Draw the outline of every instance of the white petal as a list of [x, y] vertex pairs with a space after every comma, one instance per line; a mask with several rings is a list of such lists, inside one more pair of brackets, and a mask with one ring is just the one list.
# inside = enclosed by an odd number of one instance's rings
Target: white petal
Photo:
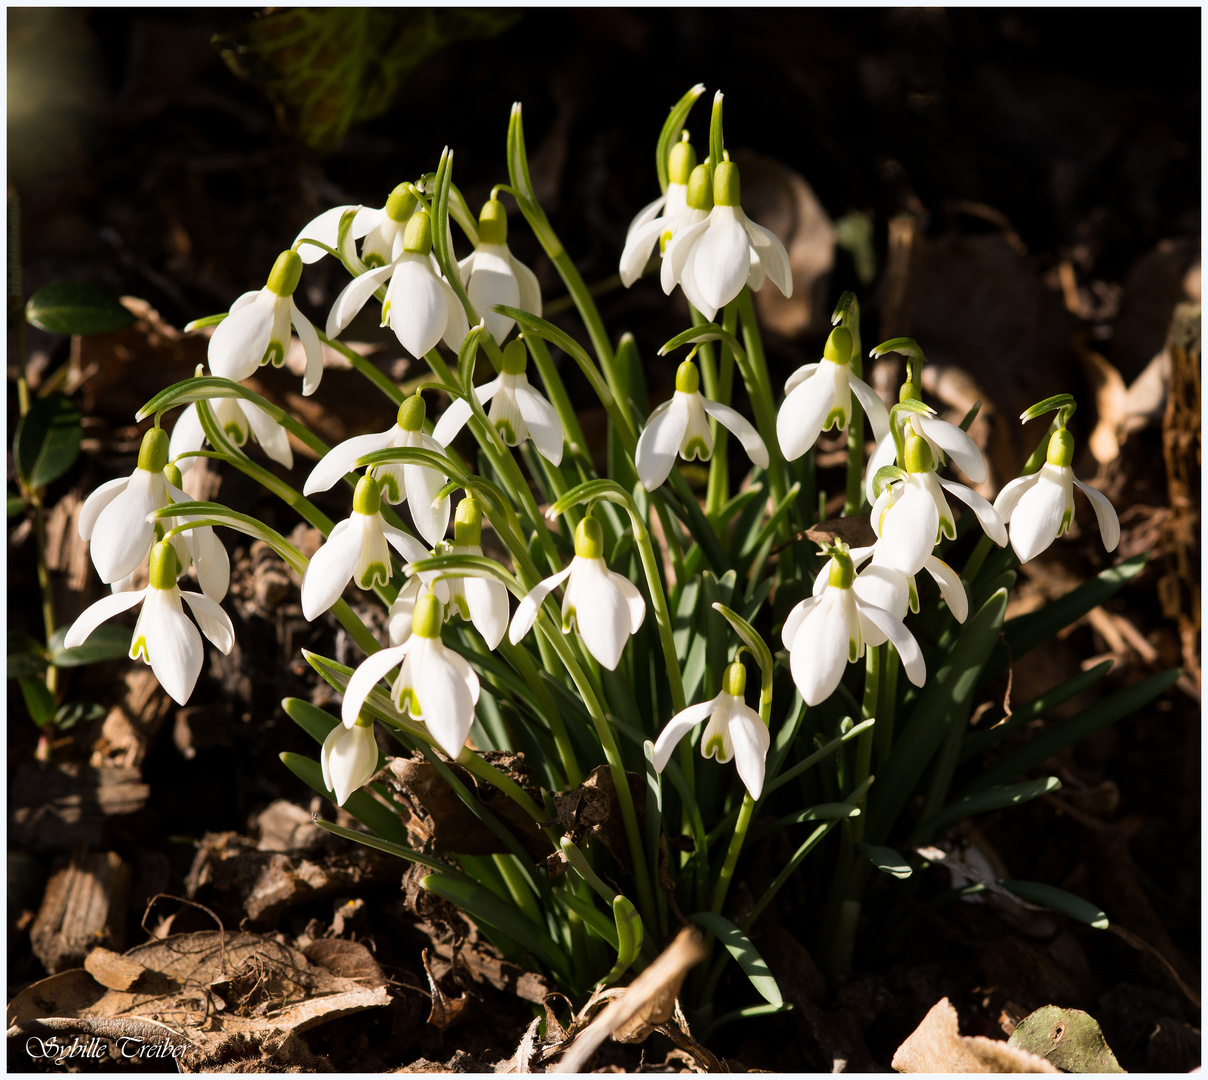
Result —
[[884, 610], [870, 606], [861, 609], [861, 615], [877, 625], [893, 644], [901, 659], [909, 679], [916, 686], [921, 686], [925, 683], [926, 673], [925, 662], [916, 640], [901, 622]]
[[1036, 481], [1018, 500], [1010, 521], [1010, 541], [1021, 563], [1026, 563], [1047, 549], [1059, 535], [1067, 506], [1067, 497], [1062, 484], [1045, 474], [1043, 468]]
[[183, 536], [188, 546], [198, 582], [206, 596], [217, 602], [224, 598], [229, 588], [230, 578], [230, 560], [225, 548], [214, 532], [212, 527], [202, 526], [186, 531]]
[[668, 223], [666, 218], [655, 216], [635, 228], [631, 226], [620, 260], [620, 274], [623, 285], [628, 288], [640, 278], [661, 236], [666, 229]]
[[64, 648], [74, 648], [82, 645], [100, 624], [133, 607], [143, 600], [146, 589], [133, 592], [119, 592], [103, 597], [83, 611], [72, 624], [65, 635], [63, 641]]
[[738, 774], [753, 799], [758, 799], [762, 792], [766, 767], [766, 757], [770, 744], [770, 731], [758, 715], [744, 703], [735, 703], [729, 719], [729, 734], [732, 743], [735, 763]]
[[[177, 418], [170, 437], [168, 453], [169, 461], [176, 463], [182, 474], [192, 467], [196, 459], [191, 457], [175, 460], [183, 453], [200, 450], [206, 442], [196, 403], [186, 407]], [[81, 528], [84, 521], [81, 517]]]
[[629, 637], [632, 615], [628, 598], [614, 580], [614, 576], [605, 568], [603, 559], [577, 558], [563, 602], [563, 628], [573, 620], [588, 652], [606, 669], [615, 670]]
[[493, 651], [497, 648], [508, 626], [509, 613], [508, 589], [498, 580], [467, 576], [464, 582], [464, 589], [473, 624], [483, 638], [489, 649]]
[[796, 385], [783, 402], [777, 417], [777, 437], [786, 460], [792, 461], [800, 457], [814, 445], [822, 431], [822, 426], [830, 412], [833, 402], [833, 383], [816, 372], [812, 377]]
[[304, 485], [303, 494], [309, 496], [315, 493], [328, 490], [354, 468], [354, 464], [359, 458], [377, 450], [385, 449], [393, 445], [396, 427], [383, 432], [356, 436], [341, 443], [328, 451], [311, 472]]
[[411, 637], [414, 606], [424, 585], [418, 576], [409, 578], [388, 610], [388, 633], [391, 646], [399, 646]]
[[[900, 570], [874, 562], [857, 576], [852, 586], [860, 602], [888, 610], [894, 618], [904, 619], [909, 606], [909, 578]], [[879, 645], [882, 641], [868, 640], [869, 645]]]
[[81, 509], [78, 521], [78, 531], [80, 538], [86, 541], [90, 540], [97, 520], [102, 511], [125, 490], [131, 481], [132, 476], [125, 476], [106, 482], [93, 491], [85, 501]]
[[643, 623], [645, 612], [645, 602], [635, 584], [624, 576], [612, 571], [608, 571], [610, 581], [619, 589], [625, 601], [629, 614], [630, 633], [637, 633]]
[[784, 388], [784, 392], [786, 396], [792, 392], [796, 387], [816, 373], [821, 365], [819, 361], [800, 366], [786, 381]]
[[699, 220], [681, 228], [668, 244], [664, 252], [660, 274], [662, 290], [669, 295], [681, 276], [690, 252], [708, 227], [710, 218], [705, 212]]
[[968, 597], [959, 576], [945, 562], [931, 555], [926, 561], [924, 567], [938, 585], [942, 596], [956, 620], [962, 623], [966, 620], [968, 612]]
[[520, 289], [511, 265], [505, 255], [507, 248], [503, 245], [483, 245], [478, 247], [472, 274], [469, 279], [467, 293], [473, 307], [485, 321], [487, 329], [498, 343], [502, 343], [514, 324], [514, 320], [490, 310], [495, 305], [518, 306], [520, 298]]
[[509, 253], [508, 257], [517, 280], [520, 291], [519, 308], [538, 316], [542, 314], [542, 299], [539, 282], [534, 272]]
[[699, 240], [688, 253], [678, 278], [678, 282], [685, 296], [691, 305], [698, 310], [705, 320], [713, 321], [717, 314], [717, 307], [701, 289], [697, 274], [697, 258], [701, 241]]
[[323, 249], [311, 244], [298, 245], [303, 238], [317, 240], [334, 249], [338, 241], [339, 225], [345, 212], [352, 209], [361, 210], [360, 206], [342, 205], [330, 209], [319, 215], [302, 228], [292, 246], [296, 251], [304, 264], [311, 264], [323, 258], [328, 253]]
[[849, 659], [850, 635], [838, 596], [829, 595], [822, 598], [797, 627], [790, 650], [790, 665], [792, 677], [806, 705], [813, 706], [821, 703], [833, 693], [841, 680]]
[[258, 406], [250, 402], [241, 401], [240, 406], [257, 442], [271, 459], [278, 462], [288, 469], [293, 468], [293, 455], [286, 429]]
[[518, 382], [515, 392], [517, 405], [531, 440], [545, 459], [555, 466], [559, 465], [563, 456], [564, 440], [564, 431], [556, 410], [534, 389], [526, 381]]
[[[641, 209], [631, 222], [627, 230], [626, 244], [636, 231], [657, 217], [667, 201], [668, 195], [664, 194], [654, 200]], [[675, 185], [679, 188], [684, 185]]]
[[745, 229], [751, 246], [757, 254], [761, 268], [786, 297], [791, 297], [793, 289], [791, 268], [787, 252], [782, 242], [769, 230], [752, 222], [743, 211], [738, 210], [739, 220]]
[[666, 481], [680, 448], [688, 420], [687, 412], [677, 394], [671, 400], [656, 408], [650, 415], [638, 442], [635, 454], [635, 465], [640, 479], [648, 491], [653, 491]]
[[[791, 650], [793, 641], [797, 631], [805, 618], [818, 602], [816, 589], [815, 596], [802, 601], [795, 605], [788, 615], [782, 628], [781, 640], [785, 648]], [[818, 580], [822, 580], [820, 574]]]
[[849, 386], [863, 407], [872, 427], [875, 440], [879, 443], [884, 439], [889, 438], [892, 447], [892, 439], [890, 435], [890, 424], [888, 411], [878, 395], [865, 381], [852, 374], [849, 378]]
[[412, 687], [422, 720], [436, 743], [450, 758], [457, 758], [464, 746], [474, 719], [474, 701], [464, 675], [444, 654], [450, 651], [433, 638], [431, 653], [423, 663], [415, 663], [412, 669], [413, 679]]
[[196, 684], [202, 665], [204, 652], [198, 630], [184, 614], [178, 590], [148, 588], [135, 634], [135, 642], [141, 637], [145, 641], [146, 656], [158, 681], [171, 698], [181, 705], [186, 703]]
[[878, 440], [873, 452], [870, 456], [866, 465], [865, 484], [865, 491], [866, 497], [870, 503], [874, 504], [879, 500], [873, 490], [876, 474], [881, 468], [896, 464], [896, 447], [891, 435], [887, 435]]
[[385, 675], [402, 661], [414, 641], [409, 640], [403, 644], [376, 652], [365, 659], [353, 673], [344, 692], [341, 714], [344, 727], [349, 728], [354, 726], [365, 701], [374, 687]]
[[[746, 283], [750, 270], [750, 243], [746, 232], [733, 207], [715, 206], [711, 214], [709, 226], [689, 256], [695, 263], [694, 274], [697, 287], [703, 299], [716, 310], [722, 308], [736, 297]], [[791, 279], [787, 289], [791, 294]]]
[[574, 566], [574, 561], [564, 570], [540, 582], [522, 598], [512, 620], [509, 632], [509, 640], [514, 646], [528, 633], [536, 619], [541, 605], [546, 597], [569, 576]]
[[761, 437], [751, 423], [733, 408], [702, 397], [703, 407], [707, 413], [725, 426], [739, 439], [751, 461], [759, 467], [766, 469], [769, 463], [768, 451]]
[[212, 374], [239, 382], [249, 377], [259, 366], [269, 345], [274, 323], [276, 295], [265, 287], [256, 293], [244, 294], [241, 306], [233, 305], [226, 319], [216, 327], [208, 345], [208, 363]]
[[925, 437], [941, 449], [965, 474], [974, 484], [986, 481], [987, 472], [985, 462], [980, 450], [972, 438], [958, 426], [932, 417], [919, 415], [912, 418]]
[[335, 604], [349, 583], [360, 559], [364, 537], [363, 516], [358, 514], [337, 524], [322, 547], [312, 557], [304, 574], [301, 589], [301, 600], [305, 619], [312, 621]]
[[985, 498], [966, 486], [949, 480], [939, 479], [940, 486], [966, 503], [973, 511], [986, 534], [1000, 547], [1005, 547], [1008, 538], [1006, 526], [995, 509]]
[[164, 475], [136, 468], [124, 490], [109, 501], [97, 517], [92, 532], [90, 544], [91, 557], [103, 582], [110, 583], [131, 573], [146, 559], [154, 540], [154, 524], [146, 519], [149, 514], [168, 505]]
[[470, 329], [465, 311], [455, 292], [444, 280], [440, 278], [439, 283], [446, 299], [446, 324], [441, 336], [448, 347], [455, 352], [459, 351], [462, 344]]
[[994, 507], [1003, 521], [1009, 523], [1020, 498], [1038, 482], [1040, 474], [1035, 473], [1022, 476], [1008, 483], [999, 493], [994, 503]]
[[338, 724], [329, 734], [323, 744], [321, 755], [324, 782], [327, 788], [335, 794], [337, 804], [342, 806], [352, 794], [370, 781], [377, 770], [378, 751], [373, 727], [354, 725], [351, 729]]
[[720, 699], [720, 695], [714, 699], [689, 706], [671, 718], [655, 742], [652, 756], [655, 769], [661, 773], [668, 763], [675, 748], [686, 733], [710, 716], [716, 708]]
[[429, 557], [431, 552], [410, 535], [382, 520], [379, 525], [387, 541], [400, 555], [405, 563], [412, 563]]
[[1089, 485], [1075, 478], [1073, 482], [1090, 500], [1095, 511], [1105, 549], [1109, 552], [1116, 550], [1120, 539], [1120, 526], [1116, 511], [1105, 495]]
[[[441, 416], [434, 428], [432, 436], [442, 448], [447, 447], [472, 415], [471, 404], [465, 398], [453, 398], [449, 406]], [[498, 393], [503, 381], [503, 376], [497, 376], [494, 380], [472, 390], [480, 405], [485, 405]]]
[[884, 552], [882, 562], [912, 576], [918, 572], [935, 547], [939, 526], [939, 510], [929, 491], [919, 484], [909, 482], [899, 486], [903, 489], [881, 521], [881, 542]]
[[181, 590], [180, 596], [189, 606], [204, 635], [225, 655], [229, 654], [234, 644], [234, 634], [232, 622], [227, 614], [216, 601], [205, 595]]
[[303, 380], [303, 396], [313, 395], [320, 382], [323, 372], [323, 348], [314, 327], [291, 298], [289, 302], [290, 314], [293, 327], [303, 345], [306, 362]]
[[417, 254], [404, 254], [396, 267], [387, 292], [388, 313], [386, 318], [401, 344], [415, 357], [422, 357], [438, 344], [445, 332], [449, 321], [449, 307], [442, 284], [433, 274], [426, 260]]
[[[434, 505], [437, 494], [447, 482], [447, 477], [428, 467], [408, 464], [403, 467], [404, 482], [412, 519], [419, 535], [432, 546], [443, 539], [447, 530], [451, 511], [451, 501], [448, 496], [443, 497]], [[443, 449], [436, 445], [435, 449], [440, 453]]]
[[360, 311], [377, 289], [390, 278], [394, 268], [389, 264], [366, 272], [353, 279], [340, 293], [330, 311], [325, 330], [326, 335], [329, 339], [336, 338]]

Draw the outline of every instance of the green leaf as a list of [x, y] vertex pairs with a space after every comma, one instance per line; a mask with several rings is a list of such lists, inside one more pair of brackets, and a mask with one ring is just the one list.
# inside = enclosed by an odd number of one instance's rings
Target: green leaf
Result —
[[912, 868], [906, 859], [893, 849], [884, 846], [861, 843], [857, 846], [874, 866], [885, 873], [899, 879], [904, 879], [910, 877], [912, 873]]
[[[435, 858], [417, 851], [403, 844], [395, 843], [376, 836], [366, 834], [319, 819], [314, 822], [329, 833], [373, 849], [379, 850], [425, 867], [452, 875], [458, 875], [459, 871]], [[287, 755], [281, 754], [283, 760]]]
[[[380, 837], [398, 844], [404, 844], [408, 839], [408, 834], [401, 820], [390, 808], [376, 800], [368, 790], [361, 789], [349, 796], [344, 805], [345, 810]], [[321, 763], [298, 754], [283, 751], [279, 758], [297, 777], [335, 804], [335, 795], [324, 784]], [[379, 752], [379, 766], [382, 760]]]
[[105, 709], [97, 703], [70, 702], [63, 705], [56, 711], [54, 721], [56, 729], [60, 731], [67, 731], [79, 723], [99, 719], [105, 715]]
[[605, 976], [603, 982], [609, 984], [617, 980], [627, 971], [639, 954], [644, 937], [644, 928], [641, 918], [633, 904], [620, 893], [614, 897], [612, 904], [613, 913], [618, 940], [618, 953], [617, 960], [610, 972]]
[[79, 282], [56, 282], [41, 287], [27, 302], [25, 311], [26, 321], [49, 333], [69, 335], [97, 334], [120, 329], [132, 323], [135, 317], [109, 290], [92, 284]]
[[1060, 789], [1061, 784], [1057, 777], [1047, 777], [1037, 780], [990, 788], [977, 794], [962, 797], [947, 806], [933, 817], [919, 825], [915, 833], [915, 837], [924, 838], [934, 835], [936, 830], [953, 822], [978, 813], [982, 813], [1024, 803], [1040, 796]]
[[1024, 900], [1047, 907], [1067, 915], [1096, 929], [1107, 929], [1111, 923], [1106, 914], [1092, 903], [1056, 887], [1041, 883], [1011, 880], [1005, 880], [998, 882], [1009, 891]]
[[42, 397], [35, 398], [28, 413], [18, 423], [14, 440], [14, 455], [19, 475], [27, 488], [42, 488], [69, 470], [78, 455], [81, 437], [80, 408], [63, 393], [55, 392]]
[[1035, 1054], [1046, 1059], [1057, 1068], [1069, 1073], [1124, 1073], [1093, 1017], [1080, 1010], [1047, 1005], [1030, 1014], [1017, 1025], [1007, 1044]]
[[27, 633], [9, 630], [7, 642], [7, 678], [32, 678], [44, 671], [48, 665], [46, 651], [39, 641]]
[[13, 494], [7, 495], [7, 516], [9, 520], [23, 513], [28, 504], [24, 498], [19, 495]]
[[55, 710], [54, 698], [46, 684], [40, 677], [19, 677], [18, 683], [30, 717], [39, 728], [43, 727], [54, 718]]
[[132, 639], [132, 628], [113, 622], [105, 622], [95, 629], [82, 645], [72, 648], [63, 648], [63, 641], [69, 627], [63, 626], [56, 630], [50, 639], [48, 650], [50, 661], [56, 667], [72, 667], [119, 659], [128, 658]]
[[679, 141], [684, 123], [693, 105], [705, 89], [704, 84], [698, 84], [693, 87], [672, 107], [661, 131], [656, 147], [656, 167], [661, 191], [665, 194], [669, 181], [669, 154], [673, 145]]
[[772, 1006], [783, 1005], [783, 998], [776, 982], [762, 957], [747, 937], [739, 928], [719, 914], [708, 912], [699, 912], [691, 916], [691, 921], [696, 922], [712, 932], [739, 964], [758, 993]]

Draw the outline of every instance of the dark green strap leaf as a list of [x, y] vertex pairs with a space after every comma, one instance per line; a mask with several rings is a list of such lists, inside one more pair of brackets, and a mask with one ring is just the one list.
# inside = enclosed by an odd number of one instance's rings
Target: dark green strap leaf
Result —
[[14, 439], [14, 455], [19, 475], [27, 488], [42, 488], [68, 471], [78, 455], [81, 439], [80, 408], [64, 394], [56, 392], [34, 399], [28, 413], [18, 423]]
[[772, 1006], [783, 1005], [783, 996], [765, 961], [747, 937], [739, 928], [719, 914], [711, 912], [699, 912], [691, 916], [691, 921], [698, 923], [714, 934], [740, 966], [758, 993]]
[[50, 333], [69, 335], [82, 335], [103, 333], [119, 329], [132, 323], [135, 317], [109, 290], [93, 284], [80, 282], [55, 282], [38, 289], [26, 304], [25, 315], [29, 323]]

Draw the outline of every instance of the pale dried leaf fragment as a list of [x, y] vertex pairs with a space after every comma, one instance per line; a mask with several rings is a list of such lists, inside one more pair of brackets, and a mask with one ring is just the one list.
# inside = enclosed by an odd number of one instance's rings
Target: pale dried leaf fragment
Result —
[[102, 947], [98, 947], [90, 952], [84, 960], [84, 968], [96, 981], [106, 988], [119, 991], [126, 991], [131, 989], [145, 970], [143, 965], [134, 960]]
[[896, 1051], [891, 1064], [896, 1071], [906, 1073], [978, 1073], [1059, 1072], [1056, 1068], [1042, 1057], [1009, 1045], [1006, 1041], [995, 1040], [980, 1036], [960, 1036], [957, 1011], [945, 997], [931, 1009], [918, 1027]]

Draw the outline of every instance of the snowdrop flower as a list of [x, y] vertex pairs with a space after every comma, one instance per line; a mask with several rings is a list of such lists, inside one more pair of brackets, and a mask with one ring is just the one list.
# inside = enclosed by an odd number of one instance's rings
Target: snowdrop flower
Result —
[[322, 747], [321, 760], [324, 785], [335, 794], [337, 805], [343, 806], [349, 796], [369, 782], [377, 771], [378, 751], [372, 720], [359, 719], [349, 728], [340, 723], [327, 736]]
[[479, 218], [479, 240], [476, 250], [459, 263], [459, 270], [470, 302], [485, 322], [487, 329], [498, 344], [502, 343], [514, 325], [514, 320], [493, 311], [493, 305], [503, 305], [523, 310], [538, 316], [542, 314], [542, 301], [539, 284], [534, 273], [511, 254], [507, 244], [507, 215], [502, 203], [492, 197], [484, 206]]
[[369, 693], [381, 678], [401, 663], [401, 668], [391, 691], [392, 700], [399, 711], [423, 722], [435, 743], [452, 759], [459, 755], [468, 737], [480, 691], [479, 679], [466, 661], [443, 644], [439, 634], [445, 616], [440, 601], [430, 594], [419, 597], [414, 607], [412, 631], [405, 643], [373, 653], [355, 671], [345, 690], [342, 712], [344, 728], [353, 728]]
[[[555, 465], [561, 464], [565, 436], [561, 421], [553, 408], [527, 380], [527, 351], [522, 340], [513, 340], [504, 348], [501, 374], [495, 379], [473, 390], [482, 406], [490, 403], [488, 418], [496, 428], [505, 444], [514, 447], [530, 438], [542, 456]], [[435, 426], [432, 437], [443, 449], [453, 440], [472, 414], [471, 405], [464, 399], [456, 398]]]
[[988, 501], [966, 486], [939, 478], [934, 471], [934, 461], [929, 443], [923, 438], [910, 432], [905, 439], [905, 472], [903, 478], [886, 485], [873, 505], [871, 519], [874, 530], [885, 545], [884, 563], [912, 576], [923, 568], [941, 534], [951, 539], [956, 536], [954, 518], [945, 496], [945, 491], [956, 496], [967, 504], [977, 517], [987, 535], [1000, 547], [1007, 544], [1007, 530], [999, 515]]
[[661, 253], [683, 223], [692, 223], [707, 216], [707, 211], [688, 211], [688, 184], [690, 176], [697, 165], [696, 155], [685, 130], [682, 141], [673, 146], [668, 157], [668, 184], [666, 193], [642, 209], [629, 226], [620, 262], [620, 274], [623, 285], [628, 288], [641, 277], [657, 242]]
[[1021, 563], [1026, 563], [1044, 551], [1059, 537], [1066, 533], [1074, 515], [1073, 487], [1077, 486], [1090, 500], [1095, 511], [1106, 551], [1115, 551], [1120, 539], [1120, 527], [1117, 514], [1110, 502], [1103, 494], [1075, 477], [1071, 467], [1074, 449], [1072, 434], [1063, 427], [1052, 434], [1048, 445], [1045, 463], [1038, 472], [1014, 480], [1005, 486], [996, 499], [994, 507], [1010, 527], [1010, 541]]
[[[337, 445], [320, 460], [305, 482], [303, 493], [308, 496], [329, 489], [353, 468], [357, 460], [374, 451], [392, 448], [410, 448], [425, 449], [444, 455], [444, 446], [422, 430], [426, 412], [422, 395], [417, 393], [400, 405], [394, 426], [384, 432], [356, 436]], [[437, 499], [437, 495], [447, 482], [448, 477], [429, 467], [415, 464], [391, 464], [376, 467], [375, 473], [386, 501], [393, 504], [408, 501], [415, 528], [428, 544], [434, 545], [445, 536], [451, 510], [448, 496]]]
[[589, 653], [606, 669], [615, 670], [628, 638], [640, 628], [645, 614], [644, 600], [631, 581], [608, 569], [602, 554], [603, 542], [601, 525], [593, 518], [584, 516], [575, 530], [574, 543], [575, 557], [565, 570], [542, 581], [521, 600], [510, 627], [509, 640], [514, 646], [528, 633], [546, 596], [557, 586], [568, 579], [562, 606], [562, 626], [564, 634], [577, 629]]
[[381, 496], [377, 481], [371, 476], [365, 476], [358, 483], [354, 493], [352, 514], [333, 528], [326, 542], [311, 559], [303, 577], [301, 595], [303, 614], [311, 622], [336, 603], [352, 578], [363, 589], [371, 589], [376, 582], [387, 583], [391, 575], [391, 559], [388, 545], [394, 547], [407, 563], [424, 558], [429, 553], [416, 540], [385, 522], [380, 514]]
[[[871, 557], [871, 562], [859, 572], [853, 584], [853, 589], [859, 601], [884, 609], [896, 619], [903, 620], [908, 610], [917, 613], [919, 609], [918, 595], [913, 575], [906, 574], [885, 562], [885, 548], [879, 543], [870, 547], [851, 549], [850, 554], [854, 566], [858, 568]], [[923, 567], [937, 583], [942, 597], [957, 621], [963, 623], [968, 615], [968, 598], [960, 578], [945, 562], [934, 556], [928, 556]], [[879, 645], [885, 640], [884, 636], [867, 633], [866, 640], [867, 645]], [[814, 595], [819, 595], [826, 582], [821, 574], [815, 584]]]
[[[208, 401], [218, 424], [234, 445], [242, 447], [250, 435], [264, 450], [269, 457], [289, 469], [293, 468], [293, 456], [286, 429], [258, 406], [241, 398], [217, 397]], [[191, 468], [195, 460], [191, 455], [182, 459], [181, 455], [202, 449], [206, 440], [199, 416], [197, 403], [186, 407], [177, 419], [172, 431], [168, 452], [169, 459], [176, 462], [179, 457], [178, 467], [182, 473]]]
[[770, 461], [765, 444], [752, 425], [734, 409], [705, 398], [699, 391], [700, 376], [696, 365], [689, 359], [678, 367], [675, 392], [671, 400], [657, 407], [651, 414], [638, 442], [635, 457], [636, 470], [646, 490], [653, 491], [667, 479], [677, 454], [686, 460], [711, 458], [713, 448], [713, 438], [708, 419], [710, 415], [728, 429], [739, 439], [753, 463], [766, 469]]
[[150, 584], [142, 591], [112, 593], [87, 608], [67, 631], [64, 641], [66, 649], [82, 645], [100, 624], [142, 602], [143, 606], [136, 623], [129, 655], [133, 660], [140, 657], [150, 665], [157, 679], [173, 700], [184, 706], [193, 691], [202, 666], [203, 648], [197, 628], [184, 614], [182, 600], [187, 602], [202, 632], [224, 655], [230, 652], [234, 639], [232, 622], [217, 602], [202, 594], [180, 591], [176, 583], [179, 565], [172, 543], [160, 542], [152, 549], [150, 559]]
[[[210, 526], [197, 526], [175, 534], [171, 539], [183, 572], [192, 566], [203, 593], [218, 603], [226, 596], [230, 580], [230, 561], [225, 548]], [[167, 464], [164, 471], [168, 494], [172, 503], [192, 501], [180, 486], [182, 479], [179, 471], [174, 464]], [[173, 516], [158, 519], [165, 531], [170, 531], [178, 525], [197, 520], [196, 516]]]
[[856, 661], [863, 656], [866, 645], [887, 639], [893, 643], [901, 658], [908, 677], [914, 685], [921, 686], [925, 678], [925, 664], [917, 642], [901, 621], [882, 608], [863, 602], [853, 588], [855, 573], [850, 553], [839, 548], [834, 551], [815, 584], [815, 595], [797, 604], [788, 615], [782, 631], [782, 642], [789, 651], [792, 677], [805, 703], [810, 706], [820, 704], [838, 687], [847, 663]]
[[450, 285], [435, 271], [431, 257], [431, 221], [427, 211], [419, 208], [407, 221], [403, 235], [402, 250], [392, 262], [359, 275], [339, 295], [329, 315], [326, 330], [328, 338], [337, 337], [381, 285], [389, 282], [382, 310], [382, 325], [390, 325], [402, 345], [414, 356], [422, 357], [442, 340], [456, 352], [469, 330], [464, 309]]
[[[916, 435], [926, 442], [935, 461], [945, 455], [957, 465], [970, 480], [979, 484], [986, 481], [987, 469], [982, 453], [972, 438], [958, 426], [938, 418], [929, 407], [926, 413], [909, 413], [903, 427], [903, 435]], [[874, 481], [878, 469], [895, 463], [896, 449], [892, 434], [887, 427], [884, 434], [877, 434], [878, 443], [868, 461], [865, 481], [867, 497], [870, 503], [875, 501]], [[918, 386], [907, 382], [902, 389], [901, 400], [918, 399]]]
[[[675, 283], [679, 283], [687, 299], [711, 322], [717, 312], [736, 297], [745, 285], [757, 292], [769, 277], [787, 298], [792, 294], [792, 278], [788, 255], [781, 241], [768, 230], [750, 221], [740, 206], [740, 181], [737, 167], [726, 159], [715, 167], [713, 179], [712, 208], [704, 219], [680, 228], [665, 249], [661, 280], [665, 292], [669, 294]], [[699, 189], [698, 173], [704, 166], [697, 166], [689, 183], [688, 206], [692, 209], [708, 209], [701, 205], [707, 198]]]
[[402, 251], [403, 232], [417, 205], [413, 185], [405, 182], [396, 186], [382, 208], [343, 205], [335, 207], [321, 214], [302, 228], [293, 245], [305, 264], [314, 263], [328, 254], [323, 248], [302, 242], [306, 238], [318, 240], [334, 250], [338, 242], [340, 223], [345, 213], [351, 210], [357, 212], [346, 235], [343, 256], [350, 263], [355, 264], [355, 241], [363, 238], [361, 260], [368, 268], [376, 268], [393, 262]]
[[168, 460], [169, 437], [165, 431], [156, 427], [147, 431], [142, 440], [136, 469], [130, 476], [109, 481], [94, 491], [83, 504], [78, 524], [79, 537], [89, 542], [92, 559], [102, 581], [110, 585], [133, 574], [147, 556], [155, 539], [155, 527], [147, 516], [171, 503], [163, 470]]
[[826, 343], [822, 361], [800, 367], [785, 383], [786, 396], [777, 418], [777, 436], [786, 460], [795, 460], [811, 448], [824, 430], [847, 428], [852, 410], [851, 398], [853, 393], [863, 407], [878, 441], [890, 437], [889, 416], [885, 406], [870, 386], [852, 373], [850, 363], [853, 344], [850, 331], [841, 326], [832, 331]]
[[303, 380], [303, 394], [308, 397], [317, 389], [323, 373], [322, 347], [314, 327], [300, 311], [292, 297], [299, 282], [303, 264], [301, 257], [291, 249], [280, 254], [263, 289], [244, 294], [232, 304], [228, 316], [215, 329], [208, 346], [208, 361], [212, 374], [239, 382], [251, 376], [260, 365], [271, 362], [276, 368], [282, 365], [291, 340], [291, 324], [304, 345], [306, 364]]
[[709, 722], [701, 739], [700, 747], [702, 755], [724, 764], [734, 758], [739, 776], [753, 800], [760, 797], [765, 777], [766, 757], [770, 744], [770, 734], [760, 715], [745, 704], [746, 671], [741, 661], [736, 660], [726, 668], [722, 691], [710, 701], [690, 706], [673, 717], [659, 736], [653, 751], [653, 764], [659, 773], [665, 768], [676, 745], [689, 730], [707, 718]]

